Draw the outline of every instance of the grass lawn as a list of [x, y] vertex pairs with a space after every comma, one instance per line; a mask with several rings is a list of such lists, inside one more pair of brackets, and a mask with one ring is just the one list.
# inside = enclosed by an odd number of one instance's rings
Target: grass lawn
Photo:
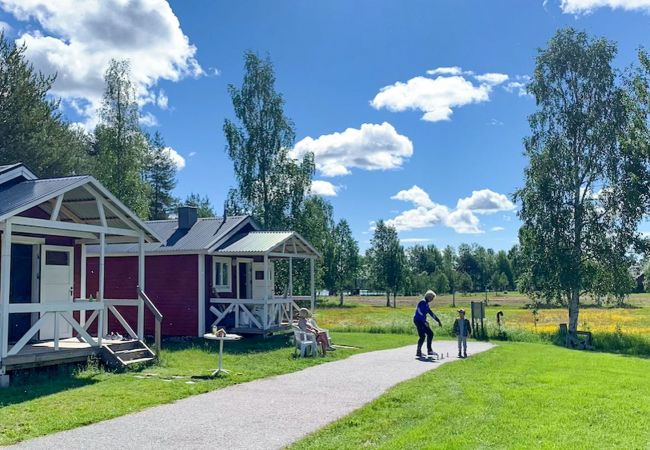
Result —
[[295, 449], [338, 448], [516, 448], [648, 448], [650, 444], [650, 428], [646, 422], [650, 412], [650, 384], [646, 381], [650, 369], [650, 360], [618, 355], [572, 351], [550, 345], [523, 343], [501, 343], [497, 348], [464, 361], [449, 364], [396, 387], [375, 401], [294, 445]]
[[249, 339], [225, 344], [224, 367], [232, 371], [228, 376], [215, 379], [207, 377], [217, 364], [217, 345], [200, 340], [164, 344], [160, 364], [139, 372], [109, 373], [90, 367], [72, 372], [68, 369], [48, 369], [22, 377], [14, 377], [11, 388], [0, 390], [0, 446], [96, 422], [238, 383], [300, 370], [309, 366], [344, 358], [356, 353], [401, 346], [413, 343], [413, 337], [405, 335], [373, 335], [354, 333], [333, 333], [332, 337], [336, 344], [358, 347], [354, 349], [340, 349], [323, 358], [294, 358], [288, 336], [280, 336], [265, 340]]
[[[586, 302], [580, 310], [579, 329], [594, 332], [595, 345], [599, 350], [650, 356], [650, 294], [634, 294], [630, 298], [628, 307], [595, 307]], [[397, 297], [397, 308], [385, 307], [385, 297], [349, 297], [342, 308], [338, 306], [338, 299], [332, 298], [326, 299], [316, 313], [319, 325], [338, 331], [383, 333], [413, 333], [412, 316], [418, 297]], [[568, 322], [568, 313], [566, 308], [539, 309], [536, 324], [532, 310], [527, 307], [528, 299], [517, 293], [490, 294], [486, 314], [485, 325], [490, 336], [497, 336], [496, 314], [501, 310], [504, 314], [504, 330], [510, 340], [538, 342], [551, 339], [557, 333], [559, 324]], [[432, 309], [443, 321], [443, 329], [433, 328], [437, 335], [450, 336], [457, 308], [462, 307], [469, 311], [471, 301], [483, 301], [485, 297], [481, 293], [468, 296], [457, 295], [455, 308], [449, 295], [439, 296], [432, 305]]]

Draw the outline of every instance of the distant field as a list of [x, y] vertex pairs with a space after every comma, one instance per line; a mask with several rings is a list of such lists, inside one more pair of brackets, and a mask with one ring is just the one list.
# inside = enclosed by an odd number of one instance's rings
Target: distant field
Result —
[[[346, 297], [344, 307], [338, 307], [338, 298], [326, 298], [317, 309], [316, 316], [320, 325], [342, 331], [415, 333], [411, 321], [414, 307], [419, 297], [397, 297], [397, 308], [386, 308], [385, 297], [355, 297]], [[501, 310], [504, 314], [504, 330], [510, 334], [524, 333], [528, 336], [525, 340], [533, 340], [537, 336], [551, 335], [557, 333], [560, 323], [568, 323], [568, 313], [566, 308], [539, 309], [536, 324], [532, 310], [527, 306], [530, 302], [528, 298], [518, 293], [489, 294], [485, 325], [492, 334], [496, 334], [496, 314]], [[647, 341], [650, 349], [650, 294], [635, 294], [630, 297], [628, 307], [597, 307], [586, 300], [580, 312], [579, 328], [604, 337], [640, 337]], [[433, 311], [440, 316], [444, 326], [437, 334], [450, 336], [453, 320], [457, 315], [456, 310], [462, 306], [469, 312], [470, 301], [482, 301], [486, 298], [482, 293], [468, 296], [456, 295], [456, 307], [452, 307], [452, 297], [447, 295], [437, 297], [432, 306]]]

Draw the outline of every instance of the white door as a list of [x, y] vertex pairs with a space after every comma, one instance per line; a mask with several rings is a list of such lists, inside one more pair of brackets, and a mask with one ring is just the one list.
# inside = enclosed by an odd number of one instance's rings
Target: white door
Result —
[[[73, 260], [73, 248], [60, 246], [43, 245], [41, 251], [41, 265], [40, 276], [41, 280], [40, 297], [41, 304], [68, 304], [73, 302], [73, 279], [74, 273]], [[40, 340], [54, 339], [54, 316], [49, 314], [40, 331]], [[59, 317], [58, 322], [59, 338], [65, 338], [72, 337], [72, 327], [64, 319]]]
[[[253, 265], [253, 299], [264, 299], [266, 292], [265, 293], [266, 284], [264, 278], [264, 263], [255, 262]], [[270, 289], [269, 297], [273, 298], [274, 284], [274, 264], [271, 262], [269, 262], [269, 270], [270, 274], [269, 285], [269, 291]]]

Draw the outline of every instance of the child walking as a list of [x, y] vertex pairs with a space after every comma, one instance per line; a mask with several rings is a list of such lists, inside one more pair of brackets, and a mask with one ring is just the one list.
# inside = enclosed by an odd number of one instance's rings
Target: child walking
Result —
[[458, 343], [458, 358], [467, 358], [467, 337], [471, 335], [472, 331], [470, 321], [465, 318], [465, 311], [462, 309], [458, 310], [459, 317], [455, 319], [453, 326], [453, 332], [456, 337], [457, 335]]
[[427, 315], [430, 315], [437, 322], [439, 326], [442, 326], [441, 322], [437, 316], [431, 311], [429, 304], [431, 302], [435, 299], [436, 295], [433, 291], [429, 290], [426, 293], [423, 299], [419, 301], [415, 311], [413, 321], [416, 327], [419, 337], [417, 348], [416, 357], [422, 357], [422, 353], [421, 349], [426, 337], [427, 345], [427, 352], [429, 356], [433, 356], [434, 354], [432, 347], [433, 332], [429, 326], [427, 319]]

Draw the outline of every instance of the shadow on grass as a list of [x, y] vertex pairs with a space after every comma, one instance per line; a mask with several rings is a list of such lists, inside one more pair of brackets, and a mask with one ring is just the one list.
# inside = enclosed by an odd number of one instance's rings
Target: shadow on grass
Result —
[[69, 390], [79, 388], [97, 383], [97, 376], [102, 373], [95, 362], [82, 364], [67, 364], [27, 370], [15, 371], [11, 372], [11, 383], [9, 387], [0, 390], [0, 407], [4, 407]]
[[[285, 348], [292, 349], [292, 334], [281, 334], [265, 338], [261, 337], [252, 337], [248, 336], [243, 339], [238, 341], [228, 342], [224, 343], [224, 353], [233, 354], [263, 353]], [[219, 349], [219, 343], [215, 341], [210, 341], [200, 338], [194, 338], [190, 339], [168, 339], [163, 341], [162, 345], [163, 351], [168, 352], [184, 351], [190, 349], [199, 349], [211, 353], [218, 353]]]

